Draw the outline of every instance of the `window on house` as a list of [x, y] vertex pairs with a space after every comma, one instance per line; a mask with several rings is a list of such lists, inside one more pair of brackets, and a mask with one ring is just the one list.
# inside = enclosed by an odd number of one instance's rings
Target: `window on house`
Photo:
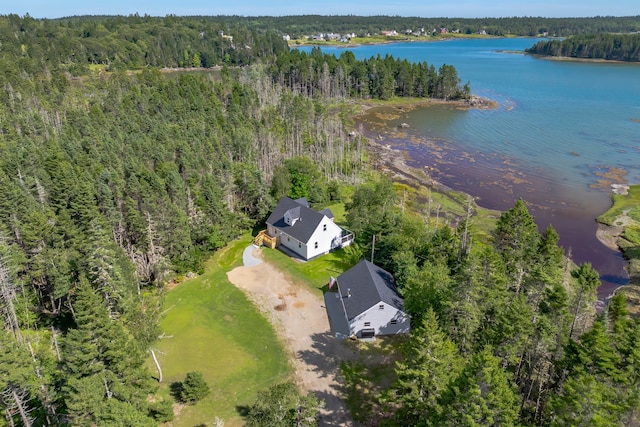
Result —
[[318, 242], [315, 242], [314, 244], [314, 248], [317, 249], [318, 247]]
[[287, 241], [290, 241], [290, 237], [288, 235], [287, 237]]
[[370, 327], [371, 326], [371, 322], [364, 322], [364, 326], [366, 327]]
[[392, 319], [390, 322], [390, 324], [394, 325], [398, 323], [397, 319]]
[[326, 231], [327, 229], [327, 224], [323, 224], [323, 231]]
[[384, 304], [380, 304], [379, 307], [380, 310], [383, 310], [384, 308]]
[[301, 248], [301, 242], [299, 242], [298, 245], [299, 248]]

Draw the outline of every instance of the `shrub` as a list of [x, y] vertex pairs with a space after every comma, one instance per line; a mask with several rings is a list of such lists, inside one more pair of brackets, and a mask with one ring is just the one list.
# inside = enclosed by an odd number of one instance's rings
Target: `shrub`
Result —
[[157, 402], [150, 405], [150, 413], [153, 418], [160, 423], [172, 421], [174, 417], [173, 406], [170, 400], [165, 400]]
[[180, 400], [185, 403], [194, 403], [200, 400], [210, 393], [210, 389], [205, 381], [202, 373], [198, 371], [191, 372], [188, 372], [184, 381], [181, 386], [180, 393]]

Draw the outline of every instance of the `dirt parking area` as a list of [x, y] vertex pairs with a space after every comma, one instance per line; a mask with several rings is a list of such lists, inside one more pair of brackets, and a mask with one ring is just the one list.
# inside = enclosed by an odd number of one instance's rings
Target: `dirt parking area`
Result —
[[247, 295], [271, 321], [290, 355], [296, 378], [302, 390], [313, 393], [325, 402], [325, 406], [320, 415], [320, 426], [352, 426], [353, 422], [340, 395], [339, 361], [354, 357], [350, 350], [332, 336], [322, 296], [291, 282], [282, 272], [266, 262], [246, 262], [250, 258], [261, 261], [261, 249], [255, 247], [247, 248], [245, 260], [246, 266], [236, 268], [228, 273], [229, 280]]

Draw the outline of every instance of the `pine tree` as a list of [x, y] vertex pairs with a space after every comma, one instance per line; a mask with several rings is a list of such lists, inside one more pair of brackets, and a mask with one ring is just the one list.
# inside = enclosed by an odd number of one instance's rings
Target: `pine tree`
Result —
[[413, 329], [409, 340], [403, 348], [403, 361], [396, 364], [397, 381], [386, 400], [398, 409], [393, 417], [398, 425], [420, 425], [427, 420], [436, 418], [438, 407], [438, 401], [451, 379], [456, 378], [462, 365], [462, 360], [458, 354], [455, 344], [449, 340], [440, 328], [435, 314], [432, 309], [428, 309], [418, 327]]
[[293, 383], [288, 382], [273, 386], [265, 391], [259, 392], [256, 402], [249, 408], [246, 420], [246, 425], [250, 427], [287, 427], [291, 426], [306, 427], [313, 427], [318, 425], [318, 412], [322, 404], [312, 393], [305, 395], [301, 394]]
[[539, 245], [540, 235], [533, 217], [528, 211], [523, 200], [519, 199], [511, 209], [501, 214], [498, 220], [494, 234], [494, 246], [504, 259], [511, 286], [516, 292], [520, 292], [523, 283], [532, 265]]
[[500, 366], [499, 359], [492, 355], [491, 348], [485, 348], [474, 356], [458, 378], [453, 381], [440, 400], [440, 410], [439, 421], [434, 425], [463, 427], [500, 426], [513, 426], [517, 423], [519, 408], [519, 399], [511, 384], [507, 374]]
[[30, 400], [34, 398], [36, 379], [35, 370], [31, 363], [31, 358], [26, 349], [4, 330], [0, 330], [0, 407], [4, 410], [4, 414], [10, 425], [14, 425], [17, 420], [24, 426], [31, 426], [33, 422], [33, 417], [30, 413], [33, 408], [29, 408]]
[[587, 329], [587, 325], [589, 320], [593, 314], [593, 308], [596, 297], [596, 290], [600, 284], [600, 280], [598, 272], [592, 267], [590, 263], [584, 263], [576, 270], [572, 271], [571, 275], [576, 278], [575, 291], [576, 295], [573, 305], [573, 318], [569, 334], [569, 338], [574, 338]]
[[[86, 279], [81, 278], [76, 290], [76, 296], [74, 307], [77, 328], [70, 330], [65, 338], [62, 353], [62, 368], [65, 376], [62, 391], [69, 417], [75, 425], [100, 424], [118, 418], [119, 414], [128, 417], [132, 410], [148, 415], [147, 395], [150, 391], [150, 376], [144, 367], [143, 354], [135, 343], [132, 337], [119, 321], [111, 319], [105, 304], [93, 290]], [[144, 419], [150, 422], [150, 418], [145, 415]]]
[[551, 395], [548, 407], [548, 416], [551, 426], [557, 427], [572, 426], [593, 426], [612, 427], [621, 425], [621, 415], [623, 408], [622, 403], [614, 389], [597, 377], [585, 372], [568, 379], [563, 386], [561, 393]]
[[202, 373], [198, 371], [194, 371], [192, 372], [188, 372], [185, 379], [182, 383], [180, 389], [180, 400], [186, 403], [192, 404], [204, 398], [211, 391], [205, 380]]

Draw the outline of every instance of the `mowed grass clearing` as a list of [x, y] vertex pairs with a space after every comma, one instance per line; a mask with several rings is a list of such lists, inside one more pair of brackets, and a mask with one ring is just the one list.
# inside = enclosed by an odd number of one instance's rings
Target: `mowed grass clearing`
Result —
[[295, 260], [277, 249], [271, 249], [263, 247], [261, 252], [264, 260], [268, 262], [286, 274], [295, 282], [301, 284], [318, 293], [320, 299], [323, 287], [328, 284], [331, 276], [336, 277], [356, 263], [351, 263], [345, 253], [348, 249], [339, 249], [311, 260], [309, 261], [303, 261]]
[[253, 404], [258, 391], [289, 378], [291, 373], [286, 354], [271, 325], [241, 291], [228, 281], [226, 273], [242, 263], [242, 251], [251, 243], [251, 236], [245, 235], [218, 252], [207, 264], [204, 275], [183, 282], [167, 294], [165, 305], [166, 314], [160, 325], [167, 338], [159, 340], [154, 346], [164, 374], [163, 393], [168, 395], [171, 383], [183, 381], [188, 371], [201, 371], [211, 389], [211, 393], [196, 405], [183, 407], [172, 423], [173, 426], [194, 426], [213, 422], [216, 416], [224, 420], [226, 426], [242, 425], [243, 421], [236, 408]]

